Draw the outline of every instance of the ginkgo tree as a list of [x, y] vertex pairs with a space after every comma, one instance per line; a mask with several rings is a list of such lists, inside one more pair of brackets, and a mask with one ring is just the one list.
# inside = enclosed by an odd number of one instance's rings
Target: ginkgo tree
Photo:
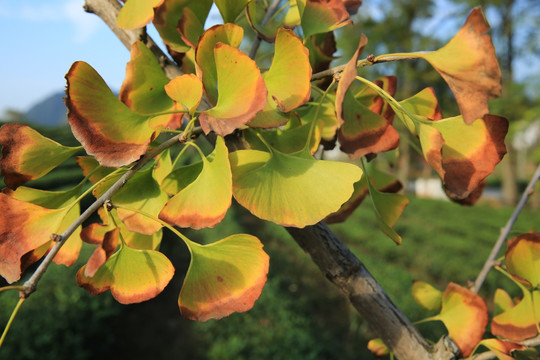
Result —
[[[344, 221], [368, 195], [380, 230], [398, 245], [404, 240], [393, 228], [408, 203], [399, 181], [381, 170], [382, 153], [397, 153], [401, 130], [412, 134], [422, 156], [439, 176], [449, 199], [472, 206], [481, 195], [488, 176], [504, 156], [508, 120], [489, 113], [488, 100], [500, 95], [500, 74], [486, 19], [480, 8], [474, 8], [459, 32], [437, 51], [360, 56], [369, 42], [366, 36], [348, 40], [359, 44], [355, 53], [343, 67], [327, 68], [338, 50], [333, 45], [333, 31], [351, 24], [350, 15], [358, 11], [360, 0], [219, 1], [197, 0], [128, 0], [122, 5], [115, 0], [87, 0], [86, 9], [99, 15], [125, 43], [132, 55], [118, 96], [91, 65], [80, 60], [67, 69], [65, 102], [69, 125], [81, 147], [66, 147], [43, 136], [26, 125], [8, 123], [0, 129], [1, 158], [0, 167], [6, 188], [0, 194], [0, 275], [11, 284], [1, 290], [18, 289], [21, 298], [2, 336], [2, 342], [20, 306], [33, 292], [51, 262], [72, 266], [78, 258], [83, 241], [94, 246], [94, 251], [77, 274], [77, 283], [94, 295], [109, 291], [118, 302], [126, 304], [147, 301], [162, 292], [174, 275], [174, 266], [159, 249], [164, 230], [172, 233], [185, 244], [192, 258], [177, 301], [182, 316], [203, 322], [250, 310], [264, 289], [270, 260], [260, 239], [248, 234], [226, 235], [204, 246], [185, 237], [181, 228], [201, 229], [215, 226], [224, 219], [233, 199], [257, 217], [284, 226], [333, 283], [343, 290], [381, 338], [369, 343], [376, 354], [391, 352], [401, 359], [446, 359], [469, 356], [482, 345], [503, 360], [511, 357], [511, 352], [528, 347], [523, 341], [538, 336], [540, 319], [539, 294], [540, 236], [533, 232], [510, 239], [504, 261], [496, 267], [519, 285], [524, 297], [517, 302], [502, 290], [494, 294], [499, 310], [491, 323], [491, 338], [483, 338], [489, 315], [485, 301], [476, 293], [483, 279], [471, 289], [451, 282], [444, 292], [419, 281], [412, 288], [414, 298], [428, 310], [440, 310], [440, 314], [425, 320], [443, 321], [449, 335], [432, 348], [393, 304], [356, 257], [323, 224]], [[369, 80], [369, 67], [382, 62], [424, 59], [443, 77], [455, 96], [461, 114], [444, 118], [433, 89], [428, 87], [408, 99], [394, 98], [398, 84], [394, 75]], [[64, 161], [75, 156], [85, 178], [74, 188], [61, 191], [45, 191], [23, 186], [27, 182], [44, 176]], [[152, 21], [171, 57], [165, 56], [143, 29]], [[204, 25], [214, 2], [224, 22], [206, 29]], [[324, 160], [324, 150], [335, 147], [347, 156], [347, 161]], [[25, 283], [17, 285], [27, 267], [41, 260], [40, 265]], [[81, 200], [92, 195], [96, 199], [88, 209], [80, 209]], [[100, 221], [81, 226], [95, 211]], [[201, 145], [200, 138], [207, 138], [212, 150]]]

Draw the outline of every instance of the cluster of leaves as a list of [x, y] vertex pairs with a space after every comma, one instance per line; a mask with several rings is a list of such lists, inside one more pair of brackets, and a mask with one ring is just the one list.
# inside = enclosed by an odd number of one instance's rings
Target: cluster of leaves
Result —
[[[491, 337], [484, 338], [486, 327], [489, 321], [488, 306], [482, 297], [467, 288], [451, 282], [443, 292], [424, 281], [414, 281], [412, 288], [413, 299], [427, 311], [439, 311], [437, 315], [425, 319], [420, 322], [433, 321], [439, 321], [443, 322], [448, 331], [449, 335], [459, 348], [461, 353], [465, 357], [471, 356], [482, 346], [492, 351], [499, 360], [511, 360], [513, 351], [524, 351], [528, 348], [518, 342], [535, 337], [540, 333], [540, 294], [539, 290], [540, 280], [540, 233], [531, 232], [509, 239], [507, 245], [507, 250], [497, 269], [512, 280], [522, 291], [522, 297], [514, 299], [503, 289], [497, 289], [493, 299], [494, 307], [490, 327]], [[370, 342], [368, 346], [374, 353], [380, 356], [387, 355], [389, 351], [379, 338]]]
[[[487, 100], [500, 94], [500, 74], [482, 10], [474, 9], [461, 30], [444, 47], [436, 51], [369, 56], [364, 60], [357, 60], [368, 41], [363, 35], [357, 50], [344, 69], [329, 82], [311, 71], [327, 67], [336, 50], [332, 31], [351, 23], [349, 16], [361, 6], [359, 0], [301, 0], [280, 2], [281, 7], [268, 17], [272, 5], [264, 1], [215, 1], [225, 23], [204, 30], [204, 24], [213, 2], [174, 0], [140, 1], [128, 0], [118, 15], [117, 24], [124, 29], [141, 28], [152, 20], [172, 56], [185, 73], [171, 80], [166, 77], [152, 52], [141, 42], [134, 42], [118, 98], [90, 65], [79, 60], [67, 72], [66, 106], [71, 130], [88, 155], [76, 157], [86, 179], [71, 190], [49, 192], [22, 186], [25, 182], [43, 176], [82, 148], [63, 146], [20, 124], [5, 124], [0, 130], [1, 157], [0, 166], [7, 187], [0, 195], [0, 255], [0, 274], [10, 283], [19, 280], [25, 268], [42, 258], [59, 238], [46, 235], [67, 232], [69, 237], [53, 261], [70, 266], [77, 259], [82, 241], [97, 245], [94, 252], [77, 274], [78, 283], [94, 295], [109, 290], [120, 303], [144, 302], [160, 293], [171, 279], [175, 268], [159, 250], [163, 227], [170, 229], [188, 246], [192, 260], [178, 300], [182, 316], [203, 321], [250, 309], [262, 291], [270, 262], [258, 238], [244, 234], [232, 235], [203, 247], [185, 237], [175, 227], [200, 229], [214, 226], [223, 219], [233, 199], [259, 218], [285, 226], [304, 227], [322, 221], [343, 221], [369, 193], [380, 229], [398, 244], [403, 240], [392, 228], [409, 201], [397, 192], [401, 187], [398, 181], [365, 162], [384, 152], [396, 152], [400, 135], [392, 123], [396, 117], [415, 138], [427, 162], [439, 174], [450, 199], [472, 205], [482, 193], [485, 180], [505, 154], [504, 138], [509, 127], [506, 119], [489, 113]], [[423, 58], [439, 72], [453, 91], [462, 114], [444, 119], [431, 87], [401, 101], [395, 100], [396, 78], [388, 75], [372, 81], [358, 75], [358, 68], [388, 61]], [[98, 199], [107, 200], [99, 213], [102, 222], [69, 229], [80, 214], [79, 201], [90, 193]], [[240, 49], [247, 30], [273, 45], [268, 69], [266, 56], [251, 58]], [[352, 162], [326, 161], [313, 156], [323, 143], [326, 149], [338, 144]], [[214, 149], [206, 154], [195, 140], [204, 132]], [[231, 137], [243, 139], [246, 148], [230, 152], [227, 145]], [[174, 143], [162, 140], [168, 135], [177, 141], [171, 150], [162, 145]]]

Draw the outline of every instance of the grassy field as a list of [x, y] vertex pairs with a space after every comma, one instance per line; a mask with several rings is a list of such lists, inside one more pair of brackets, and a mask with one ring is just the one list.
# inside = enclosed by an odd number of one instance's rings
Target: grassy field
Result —
[[[0, 358], [35, 359], [88, 359], [104, 356], [128, 357], [135, 359], [356, 359], [371, 358], [364, 348], [371, 335], [367, 325], [356, 313], [341, 294], [321, 275], [316, 267], [281, 227], [259, 221], [242, 209], [234, 206], [223, 223], [213, 229], [186, 232], [195, 242], [210, 242], [237, 232], [252, 233], [261, 239], [271, 257], [269, 279], [261, 298], [252, 311], [217, 321], [194, 323], [180, 318], [176, 300], [189, 259], [186, 248], [177, 239], [167, 236], [161, 247], [177, 268], [175, 277], [165, 291], [155, 299], [145, 303], [126, 306], [119, 305], [107, 294], [93, 297], [75, 285], [74, 274], [84, 261], [71, 268], [55, 265], [41, 283], [38, 292], [25, 303], [0, 354]], [[364, 203], [347, 223], [331, 227], [366, 265], [394, 301], [413, 321], [428, 316], [411, 300], [410, 287], [412, 279], [426, 280], [443, 289], [450, 280], [462, 284], [475, 278], [512, 209], [485, 205], [467, 208], [447, 202], [413, 198], [396, 228], [403, 237], [403, 244], [399, 247], [377, 230], [368, 202]], [[540, 217], [535, 211], [524, 211], [515, 228], [523, 233], [539, 225]], [[0, 295], [0, 319], [4, 325], [17, 297], [14, 292]], [[491, 273], [482, 293], [489, 294], [501, 283], [512, 292], [517, 290], [500, 275]], [[438, 324], [419, 327], [423, 331], [436, 338], [444, 329]], [[86, 246], [82, 259], [89, 257], [91, 249]]]

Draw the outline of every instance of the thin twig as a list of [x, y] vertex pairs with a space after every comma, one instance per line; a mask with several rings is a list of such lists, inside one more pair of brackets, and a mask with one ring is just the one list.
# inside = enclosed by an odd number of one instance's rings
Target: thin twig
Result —
[[524, 191], [512, 215], [506, 224], [501, 230], [499, 237], [485, 263], [472, 288], [473, 291], [478, 292], [486, 278], [494, 263], [501, 248], [508, 236], [520, 213], [523, 209], [527, 201], [532, 194], [533, 193], [535, 184], [540, 180], [540, 164], [525, 190]]
[[30, 296], [37, 288], [37, 284], [47, 269], [58, 252], [75, 230], [107, 201], [139, 170], [161, 152], [177, 143], [183, 138], [184, 134], [178, 134], [147, 153], [129, 170], [117, 181], [100, 197], [93, 203], [59, 236], [61, 240], [55, 243], [44, 259], [29, 279], [24, 284], [24, 290], [21, 291], [21, 297], [26, 298]]
[[[270, 19], [276, 10], [280, 2], [280, 0], [274, 0], [272, 4], [269, 6], [261, 23], [262, 26], [266, 25], [266, 24]], [[254, 41], [250, 50], [249, 57], [252, 59], [254, 59], [261, 42], [261, 37], [257, 36]]]

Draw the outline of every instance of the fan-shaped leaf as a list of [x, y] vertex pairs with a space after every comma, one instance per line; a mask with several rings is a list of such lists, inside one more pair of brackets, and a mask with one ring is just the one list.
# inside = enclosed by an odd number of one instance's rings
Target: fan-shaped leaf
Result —
[[143, 27], [150, 22], [151, 22], [154, 16], [154, 9], [162, 4], [165, 0], [127, 0], [117, 16], [117, 24], [121, 29], [131, 30]]
[[460, 350], [463, 357], [468, 357], [483, 337], [488, 320], [487, 307], [484, 301], [479, 295], [468, 289], [451, 282], [446, 289], [442, 296], [442, 309], [439, 318], [445, 325], [448, 330], [450, 338], [456, 343]]
[[0, 275], [6, 279], [9, 283], [19, 280], [22, 271], [21, 266], [21, 258], [26, 254], [49, 243], [50, 239], [49, 236], [56, 232], [66, 214], [68, 209], [49, 209], [23, 201], [16, 199], [13, 197], [0, 192], [0, 211], [2, 215], [0, 219], [0, 252], [2, 256], [0, 259]]
[[427, 161], [443, 180], [445, 188], [452, 199], [463, 199], [468, 197], [494, 169], [496, 165], [502, 158], [506, 152], [504, 141], [505, 136], [508, 130], [508, 123], [506, 119], [498, 116], [488, 114], [469, 125], [464, 122], [461, 116], [434, 121], [430, 124], [417, 124], [417, 130], [424, 155]]
[[111, 199], [112, 203], [119, 206], [128, 208], [118, 208], [118, 215], [121, 220], [129, 230], [148, 235], [152, 235], [163, 226], [159, 223], [137, 212], [138, 210], [156, 217], [159, 213], [167, 201], [168, 197], [154, 178], [153, 173], [153, 169], [149, 168], [134, 175]]
[[268, 19], [266, 23], [263, 26], [263, 20], [267, 13], [270, 3], [266, 1], [256, 0], [248, 3], [246, 12], [247, 18], [253, 30], [263, 39], [268, 42], [274, 42], [279, 29], [286, 28], [291, 29], [300, 24], [300, 20], [296, 3], [291, 1], [283, 5], [283, 8]]
[[538, 332], [537, 324], [540, 323], [540, 290], [534, 290], [532, 293], [522, 288], [523, 296], [521, 300], [516, 305], [501, 313], [492, 318], [491, 331], [493, 335], [498, 336], [515, 341], [521, 341], [536, 336]]
[[202, 83], [198, 77], [192, 74], [186, 74], [175, 78], [168, 83], [165, 87], [167, 95], [181, 105], [192, 114], [193, 114], [202, 99], [203, 91]]
[[[150, 114], [178, 110], [177, 106], [166, 93], [164, 88], [169, 82], [169, 78], [165, 75], [152, 51], [141, 41], [136, 41], [131, 48], [131, 58], [126, 67], [126, 75], [119, 92], [119, 99], [132, 110], [141, 114]], [[149, 124], [152, 128], [167, 127], [165, 128], [175, 129], [181, 126], [183, 116], [182, 112], [177, 114], [159, 116], [152, 118]]]
[[174, 268], [169, 260], [162, 253], [151, 250], [139, 250], [133, 249], [127, 246], [121, 246], [119, 250], [114, 254], [95, 272], [94, 276], [90, 277], [85, 275], [85, 269], [86, 265], [81, 268], [77, 274], [77, 283], [88, 291], [93, 294], [98, 294], [110, 290], [114, 298], [119, 302], [123, 304], [128, 304], [142, 302], [151, 299], [159, 294], [170, 281], [174, 273]]
[[413, 280], [412, 293], [415, 302], [427, 310], [432, 311], [437, 311], [441, 309], [442, 303], [442, 292], [431, 285], [423, 281], [417, 280]]
[[[184, 187], [168, 201], [159, 214], [160, 218], [169, 223], [183, 227], [190, 227], [196, 229], [207, 227], [213, 227], [222, 220], [231, 204], [232, 194], [232, 186], [231, 173], [228, 156], [228, 150], [222, 137], [218, 137], [216, 143], [214, 152], [207, 158], [203, 158], [203, 167], [195, 180]], [[174, 181], [170, 176], [168, 181], [174, 182], [177, 184], [182, 180]], [[180, 174], [173, 172], [172, 177]]]
[[464, 119], [466, 123], [471, 124], [477, 119], [481, 118], [489, 112], [487, 100], [500, 96], [501, 88], [501, 77], [493, 45], [490, 36], [486, 33], [490, 28], [480, 7], [478, 7], [473, 9], [466, 22], [457, 34], [442, 48], [434, 52], [420, 53], [419, 56], [425, 59], [438, 71], [448, 84], [455, 96]]
[[540, 233], [527, 233], [513, 238], [508, 241], [508, 249], [505, 255], [505, 263], [510, 274], [517, 280], [524, 284], [529, 288], [538, 288], [540, 285]]
[[[311, 87], [311, 70], [308, 53], [307, 49], [303, 46], [302, 42], [291, 30], [279, 29], [277, 33], [274, 56], [271, 67], [263, 76], [264, 81], [268, 90], [268, 95], [265, 108], [248, 124], [253, 127], [277, 127], [288, 121], [288, 117], [279, 117], [279, 112], [288, 112], [302, 105], [309, 99]], [[277, 113], [278, 116], [272, 116], [268, 113]], [[268, 119], [278, 119], [276, 122]]]
[[377, 339], [373, 339], [368, 342], [367, 347], [373, 354], [374, 355], [378, 357], [382, 357], [387, 355], [391, 352], [390, 351], [386, 345], [384, 343], [381, 338], [375, 338]]
[[254, 150], [241, 150], [230, 154], [231, 165], [233, 176], [233, 195], [239, 203], [260, 218], [274, 222], [281, 225], [300, 227], [315, 224], [329, 214], [336, 211], [351, 195], [353, 191], [353, 184], [360, 179], [362, 172], [357, 166], [345, 163], [319, 160], [286, 154], [273, 150], [272, 154], [266, 152]]
[[234, 312], [243, 312], [248, 311], [259, 297], [266, 281], [269, 264], [269, 256], [263, 251], [261, 242], [254, 236], [243, 234], [228, 237], [214, 243], [203, 246], [191, 243], [190, 247], [192, 256], [191, 263], [178, 300], [179, 306], [183, 317], [194, 320], [203, 321], [210, 319], [219, 319], [227, 316]]
[[[6, 186], [14, 189], [28, 181], [36, 179], [45, 175], [61, 163], [76, 153], [80, 148], [62, 146], [56, 142], [45, 137], [29, 127], [21, 124], [13, 123], [9, 123], [3, 125], [0, 129], [0, 144], [2, 148], [2, 157], [0, 160], [0, 169]], [[48, 161], [43, 161], [45, 155]]]
[[267, 96], [267, 90], [264, 81], [256, 64], [245, 54], [239, 50], [224, 43], [220, 43], [215, 46], [215, 61], [217, 69], [218, 89], [219, 95], [216, 106], [202, 113], [199, 118], [202, 128], [206, 134], [212, 131], [221, 136], [227, 135], [252, 120], [258, 112], [264, 108]]
[[481, 341], [479, 345], [482, 345], [486, 347], [496, 354], [497, 358], [500, 360], [511, 360], [515, 359], [511, 356], [513, 351], [520, 350], [525, 350], [526, 346], [497, 339], [492, 338], [490, 339], [485, 339]]
[[349, 15], [342, 0], [297, 0], [298, 7], [301, 14], [301, 23], [305, 39], [315, 34], [328, 32], [349, 24], [353, 22], [349, 19]]
[[68, 120], [75, 136], [90, 155], [94, 155], [101, 165], [111, 167], [117, 167], [128, 164], [138, 159], [146, 150], [154, 131], [148, 124], [149, 116], [136, 113], [131, 110], [116, 97], [95, 70], [85, 62], [75, 62], [66, 75], [67, 85], [65, 102], [68, 109]]
[[394, 231], [393, 227], [403, 212], [409, 201], [406, 196], [399, 194], [381, 192], [370, 186], [370, 195], [374, 207], [378, 225], [381, 230], [397, 244], [401, 244], [402, 240], [401, 236]]
[[246, 6], [250, 0], [214, 0], [215, 3], [222, 17], [224, 23], [234, 23], [236, 19]]
[[[235, 47], [239, 46], [243, 37], [243, 29], [239, 26], [233, 23], [228, 23], [221, 25], [216, 25], [206, 30], [200, 38], [196, 50], [195, 58], [197, 66], [197, 75], [202, 79], [206, 96], [211, 104], [216, 104], [218, 97], [218, 70], [222, 65], [216, 65], [214, 48], [219, 43], [223, 43]], [[239, 83], [237, 80], [235, 84]], [[239, 78], [234, 79], [238, 80]]]

